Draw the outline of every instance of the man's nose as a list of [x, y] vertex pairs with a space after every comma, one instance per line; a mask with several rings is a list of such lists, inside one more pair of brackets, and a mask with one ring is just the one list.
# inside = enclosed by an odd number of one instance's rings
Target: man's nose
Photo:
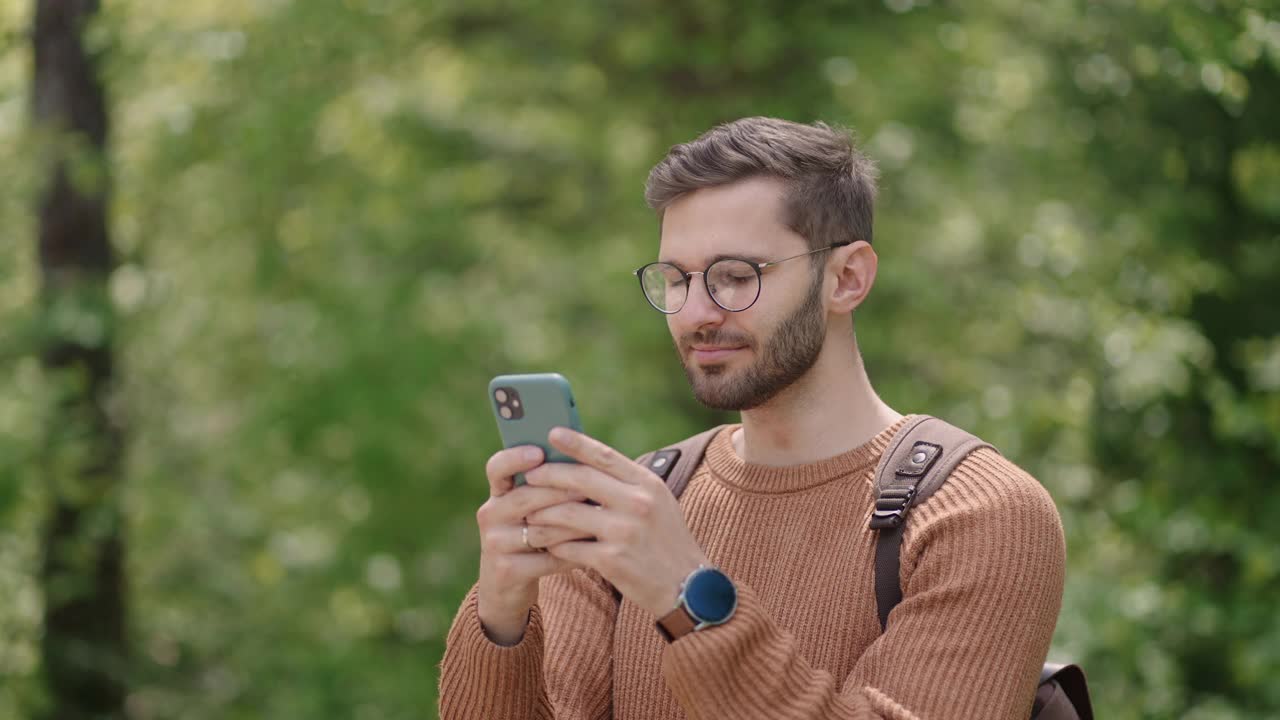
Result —
[[717, 324], [722, 321], [727, 311], [722, 308], [712, 299], [705, 275], [697, 272], [696, 277], [690, 279], [688, 296], [684, 305], [675, 316], [683, 324], [699, 327], [709, 324]]

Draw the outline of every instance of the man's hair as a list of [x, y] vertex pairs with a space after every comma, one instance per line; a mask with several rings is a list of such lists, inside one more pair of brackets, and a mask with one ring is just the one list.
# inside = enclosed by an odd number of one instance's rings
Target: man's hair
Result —
[[719, 125], [692, 141], [673, 146], [649, 174], [645, 195], [648, 205], [657, 212], [660, 223], [667, 207], [680, 197], [697, 189], [719, 186], [756, 176], [776, 177], [785, 184], [782, 222], [809, 241], [811, 249], [858, 240], [872, 241], [873, 210], [877, 173], [874, 163], [856, 148], [849, 131], [819, 122], [807, 125], [769, 117], [750, 117]]

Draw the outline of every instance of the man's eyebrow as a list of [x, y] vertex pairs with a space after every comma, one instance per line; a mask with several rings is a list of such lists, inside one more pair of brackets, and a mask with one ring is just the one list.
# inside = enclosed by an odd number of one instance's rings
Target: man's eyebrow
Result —
[[[722, 253], [711, 256], [703, 268], [707, 267], [712, 263], [727, 259], [734, 259], [745, 260], [759, 264], [763, 264], [768, 261], [761, 256], [748, 253]], [[670, 259], [659, 258], [659, 261], [676, 266], [687, 271], [689, 269], [680, 263]]]

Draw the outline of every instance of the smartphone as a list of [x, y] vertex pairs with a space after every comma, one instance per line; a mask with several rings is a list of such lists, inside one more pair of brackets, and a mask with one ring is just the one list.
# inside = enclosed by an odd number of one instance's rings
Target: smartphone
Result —
[[[582, 431], [574, 398], [568, 381], [558, 373], [502, 375], [492, 379], [489, 384], [489, 400], [498, 424], [504, 448], [526, 445], [535, 445], [543, 449], [547, 462], [577, 462], [548, 445], [548, 434], [553, 427], [560, 426]], [[522, 472], [515, 476], [515, 485], [524, 485], [525, 479]]]

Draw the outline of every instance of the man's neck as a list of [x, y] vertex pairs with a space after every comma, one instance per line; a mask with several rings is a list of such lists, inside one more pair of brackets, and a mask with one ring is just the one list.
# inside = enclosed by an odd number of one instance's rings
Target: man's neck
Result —
[[742, 427], [732, 435], [733, 446], [739, 457], [750, 463], [777, 466], [799, 465], [835, 456], [862, 445], [903, 416], [882, 402], [872, 387], [853, 343], [833, 342], [829, 339], [814, 367], [800, 380], [762, 406], [742, 413]]

